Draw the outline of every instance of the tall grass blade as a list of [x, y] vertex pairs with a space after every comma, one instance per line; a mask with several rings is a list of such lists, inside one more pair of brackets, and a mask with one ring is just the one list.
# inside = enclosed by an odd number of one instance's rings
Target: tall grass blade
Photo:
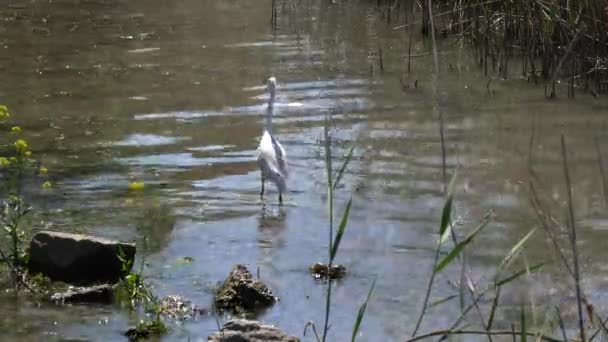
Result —
[[443, 298], [431, 303], [429, 306], [429, 308], [441, 305], [450, 301], [453, 299], [458, 297], [458, 295], [451, 295], [444, 298]]
[[602, 184], [604, 199], [604, 204], [608, 206], [608, 181], [606, 178], [606, 173], [604, 167], [604, 163], [603, 159], [599, 142], [599, 138], [596, 136], [594, 140], [597, 157]]
[[602, 331], [604, 338], [608, 338], [608, 328], [606, 325], [606, 321], [603, 321], [601, 317], [600, 316], [596, 314], [596, 318], [600, 325], [600, 331]]
[[521, 330], [520, 339], [521, 342], [527, 342], [526, 323], [525, 313], [523, 305], [521, 307], [521, 315], [520, 326]]
[[336, 236], [331, 250], [330, 259], [330, 264], [332, 263], [336, 255], [343, 235], [347, 224], [350, 211], [352, 203], [352, 196], [348, 202], [342, 217], [340, 224], [336, 233]]
[[[333, 236], [333, 192], [332, 169], [331, 141], [329, 132], [331, 120], [330, 113], [326, 117], [324, 130], [325, 146], [326, 169], [327, 175], [328, 212], [329, 216], [329, 228], [328, 251], [329, 263], [327, 268], [331, 269]], [[325, 342], [329, 327], [329, 320], [331, 305], [331, 294], [332, 280], [330, 276], [328, 279], [324, 322], [323, 329], [322, 341]]]
[[312, 329], [315, 339], [317, 342], [321, 342], [321, 340], [317, 332], [314, 322], [310, 321], [304, 326], [303, 336], [306, 337], [307, 329], [310, 327]]
[[556, 306], [556, 312], [557, 314], [559, 327], [562, 334], [562, 337], [564, 341], [568, 341], [567, 335], [566, 332], [565, 327], [561, 313], [562, 312], [558, 309], [560, 308]]
[[584, 322], [582, 296], [580, 282], [580, 276], [577, 245], [577, 236], [573, 206], [572, 193], [572, 187], [568, 167], [567, 151], [564, 134], [561, 134], [561, 144], [564, 174], [567, 190], [569, 227], [571, 231], [570, 236], [570, 240], [573, 258], [574, 270], [574, 276], [577, 304], [580, 334], [581, 341], [586, 341], [585, 335], [585, 327]]
[[[323, 329], [322, 342], [325, 342], [329, 328], [329, 320], [331, 304], [331, 297], [332, 281], [331, 277], [328, 277], [328, 284], [326, 300], [326, 307], [324, 325]], [[329, 268], [330, 270], [331, 268], [331, 264]]]
[[335, 190], [340, 182], [345, 171], [348, 165], [352, 158], [354, 152], [355, 146], [354, 144], [353, 144], [346, 155], [342, 164], [337, 174], [333, 184], [333, 189]]
[[[426, 312], [430, 295], [434, 281], [437, 271], [434, 269], [436, 268], [440, 253], [441, 250], [442, 240], [447, 239], [447, 236], [449, 236], [449, 231], [447, 228], [450, 224], [451, 207], [452, 203], [451, 196], [448, 196], [444, 205], [442, 215], [442, 219], [440, 229], [440, 239], [437, 245], [434, 258], [433, 265], [433, 270], [429, 279], [426, 290], [425, 296], [423, 302], [422, 308], [417, 320], [415, 327], [412, 333], [412, 337], [416, 336]], [[453, 187], [453, 182], [450, 182], [451, 186]], [[447, 216], [447, 220], [443, 219]], [[444, 223], [445, 220], [448, 223]], [[454, 174], [453, 181], [455, 178]]]
[[352, 335], [351, 342], [355, 342], [357, 334], [364, 316], [368, 304], [375, 286], [377, 278], [375, 278], [370, 288], [366, 299], [359, 309], [358, 313], [353, 330]]
[[453, 199], [453, 191], [456, 178], [456, 174], [455, 172], [452, 178], [448, 187], [447, 198], [445, 202], [443, 207], [441, 220], [440, 231], [440, 240], [439, 244], [443, 244], [447, 240], [450, 235], [451, 218], [451, 214]]
[[543, 267], [546, 263], [547, 262], [544, 262], [536, 264], [518, 271], [500, 280], [496, 283], [496, 286], [502, 286], [518, 278], [523, 275], [537, 271]]
[[325, 121], [324, 130], [324, 136], [325, 142], [324, 146], [325, 150], [325, 161], [328, 184], [328, 187], [333, 188], [332, 171], [332, 164], [331, 143], [329, 130], [330, 128], [330, 119], [328, 116]]
[[[499, 264], [495, 279], [495, 285], [496, 293], [493, 299], [487, 326], [488, 329], [491, 329], [492, 327], [501, 292], [501, 286], [519, 277], [520, 276], [529, 272], [531, 268], [526, 268], [500, 281], [498, 280], [500, 276], [501, 271], [510, 264], [511, 261], [514, 260], [530, 237], [533, 235], [537, 228], [535, 227], [522, 238], [519, 242], [515, 244]], [[533, 265], [538, 267], [543, 264]]]
[[439, 272], [442, 270], [454, 260], [464, 249], [468, 244], [472, 242], [475, 236], [490, 222], [490, 218], [487, 217], [462, 241], [457, 244], [435, 267], [434, 272]]
[[492, 302], [492, 306], [491, 307], [487, 325], [486, 325], [488, 330], [491, 330], [494, 320], [496, 312], [496, 310], [498, 307], [501, 292], [501, 288], [500, 286], [496, 286], [496, 292], [494, 298]]
[[513, 246], [509, 252], [502, 261], [498, 268], [498, 272], [499, 272], [503, 269], [508, 266], [508, 265], [521, 250], [530, 237], [536, 232], [537, 228], [538, 227], [535, 227], [522, 238], [517, 244]]

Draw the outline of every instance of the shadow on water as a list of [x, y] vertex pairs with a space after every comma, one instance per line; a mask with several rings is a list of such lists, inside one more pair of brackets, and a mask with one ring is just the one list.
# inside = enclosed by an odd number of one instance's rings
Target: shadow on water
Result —
[[[325, 113], [332, 113], [334, 154], [339, 159], [355, 141], [355, 155], [337, 193], [336, 212], [341, 212], [352, 189], [354, 198], [351, 218], [337, 260], [351, 270], [347, 278], [334, 287], [330, 340], [348, 340], [356, 312], [374, 277], [378, 277], [374, 298], [367, 311], [360, 341], [395, 340], [411, 332], [433, 258], [437, 223], [443, 202], [442, 160], [436, 119], [433, 115], [429, 57], [412, 58], [408, 79], [418, 87], [404, 87], [401, 81], [407, 49], [403, 31], [394, 31], [374, 5], [364, 1], [351, 2], [307, 1], [285, 2], [274, 33], [268, 24], [269, 2], [227, 1], [61, 1], [16, 1], [0, 11], [0, 103], [9, 106], [56, 185], [53, 193], [33, 201], [39, 210], [35, 228], [80, 231], [131, 241], [149, 240], [145, 271], [159, 295], [179, 294], [202, 306], [211, 305], [214, 287], [237, 262], [256, 270], [281, 300], [260, 318], [298, 335], [307, 321], [322, 322], [324, 314], [323, 288], [308, 275], [308, 265], [325, 259], [327, 230], [325, 172], [321, 140]], [[592, 136], [605, 146], [606, 100], [544, 101], [543, 90], [518, 79], [489, 83], [466, 50], [444, 50], [439, 53], [442, 72], [439, 103], [445, 114], [447, 168], [461, 168], [456, 213], [459, 229], [467, 230], [490, 208], [496, 212], [495, 224], [475, 241], [471, 257], [475, 274], [486, 273], [536, 220], [530, 209], [525, 185], [532, 118], [537, 118], [533, 150], [536, 171], [543, 175], [545, 192], [556, 211], [563, 209], [558, 135], [565, 131], [569, 142], [577, 217], [580, 222], [584, 279], [590, 288], [606, 288], [601, 259], [607, 223]], [[46, 337], [116, 340], [136, 318], [115, 307], [55, 307], [2, 297], [0, 304], [2, 339], [37, 340]], [[256, 149], [264, 123], [266, 97], [261, 82], [270, 75], [277, 76], [279, 87], [273, 123], [292, 163], [285, 206], [279, 208], [272, 185], [265, 201], [260, 201]], [[536, 283], [515, 287], [505, 301], [516, 306], [523, 293], [545, 301], [544, 292], [559, 293], [563, 275], [550, 273]], [[174, 328], [167, 338], [201, 340], [217, 328], [212, 316]], [[443, 326], [457, 314], [457, 308], [446, 308], [428, 315], [428, 324]], [[451, 270], [438, 280], [437, 297], [452, 290], [446, 280], [458, 278]], [[415, 33], [412, 50], [422, 56], [429, 51], [426, 43]], [[530, 260], [543, 257], [543, 240], [525, 252]], [[146, 189], [137, 193], [128, 192], [129, 181], [144, 181]], [[594, 302], [603, 303], [601, 293], [592, 293]], [[193, 258], [191, 264], [178, 262], [185, 256]], [[378, 46], [383, 52], [380, 73]]]

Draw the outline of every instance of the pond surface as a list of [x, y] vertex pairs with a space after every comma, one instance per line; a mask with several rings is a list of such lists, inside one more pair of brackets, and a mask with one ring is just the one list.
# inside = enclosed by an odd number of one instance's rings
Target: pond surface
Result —
[[[604, 264], [608, 220], [594, 140], [605, 150], [607, 101], [579, 93], [576, 98], [546, 101], [543, 86], [529, 83], [514, 70], [512, 80], [486, 79], [470, 52], [449, 41], [441, 42], [439, 82], [431, 82], [432, 62], [428, 42], [413, 34], [411, 72], [407, 73], [408, 30], [393, 30], [403, 16], [388, 24], [386, 14], [372, 1], [336, 2], [307, 0], [281, 3], [276, 31], [270, 25], [271, 1], [38, 0], [13, 2], [0, 10], [0, 102], [12, 109], [12, 121], [21, 126], [36, 155], [49, 168], [54, 190], [31, 197], [36, 209], [34, 228], [88, 233], [140, 243], [139, 257], [145, 256], [145, 275], [158, 295], [179, 294], [209, 309], [215, 287], [238, 262], [256, 270], [281, 301], [258, 318], [300, 337], [307, 321], [323, 324], [325, 286], [309, 276], [308, 265], [327, 259], [327, 199], [322, 135], [325, 116], [331, 114], [335, 166], [353, 142], [356, 154], [336, 195], [338, 216], [352, 194], [353, 209], [337, 259], [350, 273], [333, 288], [330, 341], [348, 341], [358, 308], [376, 276], [377, 284], [358, 341], [397, 341], [411, 334], [424, 294], [433, 260], [444, 189], [437, 108], [444, 114], [448, 177], [458, 168], [455, 216], [458, 237], [463, 237], [492, 209], [494, 219], [470, 248], [471, 277], [483, 283], [492, 279], [497, 262], [538, 222], [530, 204], [528, 190], [530, 152], [549, 207], [557, 219], [564, 220], [565, 196], [559, 137], [564, 132], [568, 143], [585, 290], [598, 309], [605, 306], [608, 281]], [[1, 340], [124, 340], [122, 333], [142, 316], [114, 306], [57, 306], [4, 296], [0, 301]], [[272, 74], [280, 82], [274, 120], [275, 132], [287, 151], [291, 166], [285, 205], [279, 207], [275, 186], [270, 186], [263, 202], [259, 197], [260, 178], [255, 151], [263, 129], [267, 99], [262, 82]], [[506, 289], [497, 325], [508, 327], [519, 319], [518, 302], [561, 304], [566, 315], [575, 312], [568, 278], [555, 267]], [[210, 316], [171, 325], [171, 333], [162, 340], [201, 341], [217, 329], [216, 319]], [[445, 328], [459, 315], [456, 301], [430, 311], [422, 330]], [[547, 239], [539, 229], [524, 254], [530, 264], [555, 257]], [[457, 292], [447, 281], [458, 281], [459, 267], [452, 267], [438, 277], [431, 301]], [[129, 181], [145, 181], [145, 190], [134, 193], [128, 191]], [[141, 242], [146, 236], [148, 241], [144, 252]], [[542, 311], [535, 319], [542, 323]]]

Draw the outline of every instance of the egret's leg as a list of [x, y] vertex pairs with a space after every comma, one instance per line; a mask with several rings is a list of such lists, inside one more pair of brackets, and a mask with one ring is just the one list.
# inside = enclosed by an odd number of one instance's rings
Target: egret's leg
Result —
[[263, 198], [264, 193], [265, 189], [265, 180], [263, 176], [261, 178], [261, 187], [260, 198]]
[[279, 192], [279, 204], [282, 204], [283, 203], [282, 194], [283, 193]]

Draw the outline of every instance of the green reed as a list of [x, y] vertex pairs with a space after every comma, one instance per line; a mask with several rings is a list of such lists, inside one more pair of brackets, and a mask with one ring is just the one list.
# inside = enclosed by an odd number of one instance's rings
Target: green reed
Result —
[[[324, 323], [321, 337], [319, 337], [314, 322], [311, 321], [306, 324], [304, 331], [304, 336], [309, 327], [311, 328], [317, 341], [326, 342], [330, 323], [332, 284], [332, 266], [337, 255], [342, 238], [345, 232], [352, 205], [352, 196], [349, 198], [336, 231], [334, 225], [334, 202], [335, 198], [334, 193], [341, 181], [353, 156], [355, 145], [353, 144], [343, 158], [342, 164], [334, 174], [333, 164], [332, 145], [330, 130], [331, 124], [331, 116], [327, 114], [324, 126], [324, 148], [327, 183], [328, 219], [328, 251], [327, 276], [327, 286]], [[365, 301], [361, 306], [358, 311], [352, 333], [351, 342], [355, 341], [374, 288], [376, 280], [374, 280], [370, 288]]]
[[[493, 75], [503, 78], [522, 76], [536, 83], [540, 80], [545, 84], [547, 97], [552, 98], [556, 96], [556, 86], [558, 79], [562, 79], [567, 86], [567, 97], [575, 97], [575, 89], [582, 89], [589, 92], [595, 96], [608, 91], [608, 74], [605, 70], [608, 66], [608, 42], [604, 39], [608, 34], [608, 14], [605, 9], [605, 0], [572, 1], [568, 0], [514, 0], [510, 1], [488, 0], [436, 0], [432, 1], [416, 1], [414, 6], [421, 8], [422, 17], [417, 21], [411, 21], [395, 27], [421, 31], [424, 36], [429, 36], [436, 32], [448, 40], [463, 39], [469, 42], [473, 50], [477, 63], [489, 78]], [[399, 0], [384, 4], [406, 9], [410, 7], [412, 0]], [[434, 18], [435, 24], [430, 23]]]

